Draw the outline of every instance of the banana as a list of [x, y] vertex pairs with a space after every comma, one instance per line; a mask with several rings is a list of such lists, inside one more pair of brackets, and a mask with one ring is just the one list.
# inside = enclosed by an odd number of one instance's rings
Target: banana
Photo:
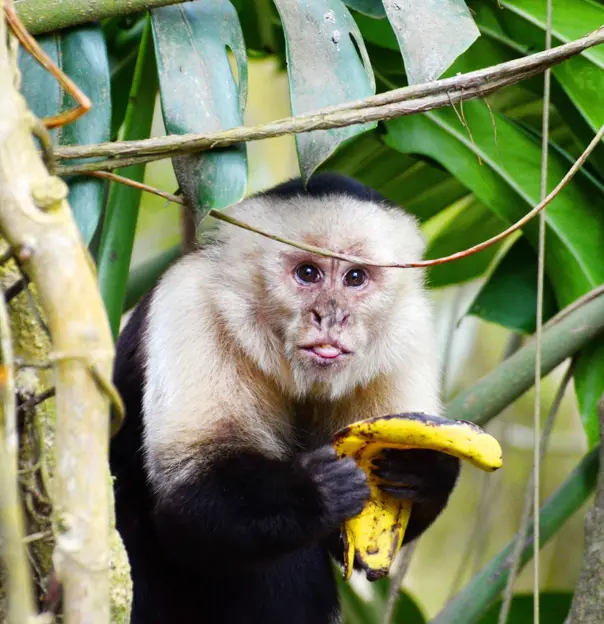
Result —
[[502, 466], [502, 452], [499, 443], [475, 424], [464, 421], [456, 421], [420, 413], [411, 413], [378, 417], [356, 422], [336, 433], [332, 442], [340, 457], [352, 457], [368, 476], [371, 493], [368, 501], [359, 515], [346, 521], [343, 526], [344, 550], [344, 573], [346, 580], [351, 577], [354, 560], [365, 570], [368, 580], [373, 581], [386, 576], [401, 545], [411, 512], [411, 501], [397, 499], [379, 489], [379, 481], [372, 471], [372, 461], [381, 450], [387, 448], [405, 449], [420, 448], [439, 451], [467, 461], [486, 471], [494, 471]]

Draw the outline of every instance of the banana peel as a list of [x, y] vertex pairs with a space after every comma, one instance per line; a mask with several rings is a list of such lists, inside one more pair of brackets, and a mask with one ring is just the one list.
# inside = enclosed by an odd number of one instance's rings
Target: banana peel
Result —
[[344, 577], [350, 579], [355, 561], [365, 570], [368, 580], [375, 581], [387, 575], [396, 555], [402, 544], [412, 507], [411, 501], [397, 499], [379, 488], [379, 480], [372, 470], [372, 461], [384, 448], [411, 449], [420, 448], [443, 452], [469, 462], [486, 471], [494, 471], [502, 466], [502, 452], [498, 441], [472, 422], [456, 421], [420, 413], [413, 413], [377, 417], [353, 423], [335, 434], [332, 443], [340, 457], [352, 457], [367, 474], [371, 493], [366, 505], [359, 515], [345, 521], [342, 532], [344, 543]]

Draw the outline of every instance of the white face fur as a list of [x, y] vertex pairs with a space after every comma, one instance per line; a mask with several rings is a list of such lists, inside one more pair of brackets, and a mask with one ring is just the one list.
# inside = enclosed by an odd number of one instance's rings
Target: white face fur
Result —
[[[390, 269], [361, 266], [312, 254], [228, 225], [221, 225], [218, 244], [207, 249], [214, 268], [209, 286], [217, 311], [240, 346], [263, 372], [276, 380], [285, 392], [293, 397], [336, 399], [384, 374], [399, 370], [409, 345], [422, 336], [430, 313], [424, 292], [422, 273], [416, 269]], [[230, 208], [229, 214], [278, 235], [345, 254], [367, 258], [383, 263], [416, 261], [421, 258], [424, 244], [414, 218], [397, 209], [338, 195], [329, 197], [253, 198]]]

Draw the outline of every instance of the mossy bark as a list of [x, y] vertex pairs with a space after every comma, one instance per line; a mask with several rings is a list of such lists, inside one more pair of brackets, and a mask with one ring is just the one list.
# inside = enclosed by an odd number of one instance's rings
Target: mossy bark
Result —
[[[52, 476], [55, 464], [54, 452], [55, 402], [52, 397], [36, 406], [26, 410], [21, 418], [19, 460], [27, 535], [47, 535], [51, 528], [50, 507], [43, 504], [46, 498], [52, 499]], [[29, 292], [23, 291], [11, 300], [9, 307], [15, 356], [21, 362], [48, 362], [51, 344], [49, 337], [40, 322], [43, 312], [39, 305], [35, 285], [29, 284]], [[119, 535], [112, 524], [110, 538], [110, 563], [111, 609], [110, 620], [111, 624], [128, 624], [130, 620], [131, 594], [131, 584], [129, 563]], [[28, 546], [33, 564], [32, 573], [37, 589], [36, 595], [41, 598], [47, 587], [47, 581], [52, 565], [52, 556], [54, 541], [51, 536], [32, 541]], [[48, 370], [24, 366], [20, 368], [16, 376], [16, 389], [21, 403], [41, 394], [53, 385], [53, 374]], [[4, 291], [20, 281], [22, 276], [13, 260], [0, 267], [0, 285]], [[0, 575], [0, 622], [6, 622], [6, 604], [3, 579]], [[0, 244], [0, 256], [9, 248], [3, 240]], [[39, 449], [43, 451], [43, 457], [37, 457]], [[46, 481], [51, 492], [45, 492]]]
[[[88, 622], [92, 624], [125, 623], [129, 621], [130, 588], [129, 567], [123, 546], [114, 529], [113, 497], [108, 462], [110, 380], [114, 348], [93, 265], [71, 215], [65, 184], [47, 172], [31, 135], [38, 126], [15, 86], [16, 66], [15, 47], [9, 48], [4, 20], [0, 16], [0, 234], [11, 247], [31, 285], [11, 301], [10, 312], [15, 356], [23, 361], [15, 380], [22, 404], [53, 385], [57, 397], [37, 407], [32, 402], [18, 412], [20, 444], [19, 478], [26, 517], [27, 542], [32, 554], [32, 577], [43, 583], [52, 564], [64, 589], [64, 613], [69, 624]], [[0, 279], [5, 287], [23, 278], [19, 269], [11, 259], [0, 270]], [[0, 606], [0, 621], [6, 621], [5, 595]], [[48, 370], [30, 364], [48, 362]]]
[[[600, 445], [600, 472], [593, 505], [586, 515], [585, 526], [585, 551], [582, 569], [566, 624], [592, 624], [604, 622], [604, 444]], [[604, 434], [604, 395], [599, 402], [599, 425], [602, 440]]]

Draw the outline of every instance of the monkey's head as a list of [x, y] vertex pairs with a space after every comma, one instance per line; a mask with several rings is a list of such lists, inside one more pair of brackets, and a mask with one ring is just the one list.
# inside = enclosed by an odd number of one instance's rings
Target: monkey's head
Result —
[[[415, 329], [429, 320], [430, 314], [423, 287], [423, 275], [418, 269], [391, 269], [353, 264], [303, 251], [230, 226], [222, 226], [217, 257], [229, 294], [221, 296], [220, 311], [240, 345], [265, 373], [273, 377], [294, 396], [318, 395], [334, 399], [392, 369], [404, 355], [417, 333]], [[415, 219], [396, 207], [337, 194], [323, 197], [296, 196], [287, 198], [262, 196], [242, 202], [231, 209], [231, 214], [268, 232], [340, 253], [385, 263], [418, 261], [422, 256], [424, 243]]]

